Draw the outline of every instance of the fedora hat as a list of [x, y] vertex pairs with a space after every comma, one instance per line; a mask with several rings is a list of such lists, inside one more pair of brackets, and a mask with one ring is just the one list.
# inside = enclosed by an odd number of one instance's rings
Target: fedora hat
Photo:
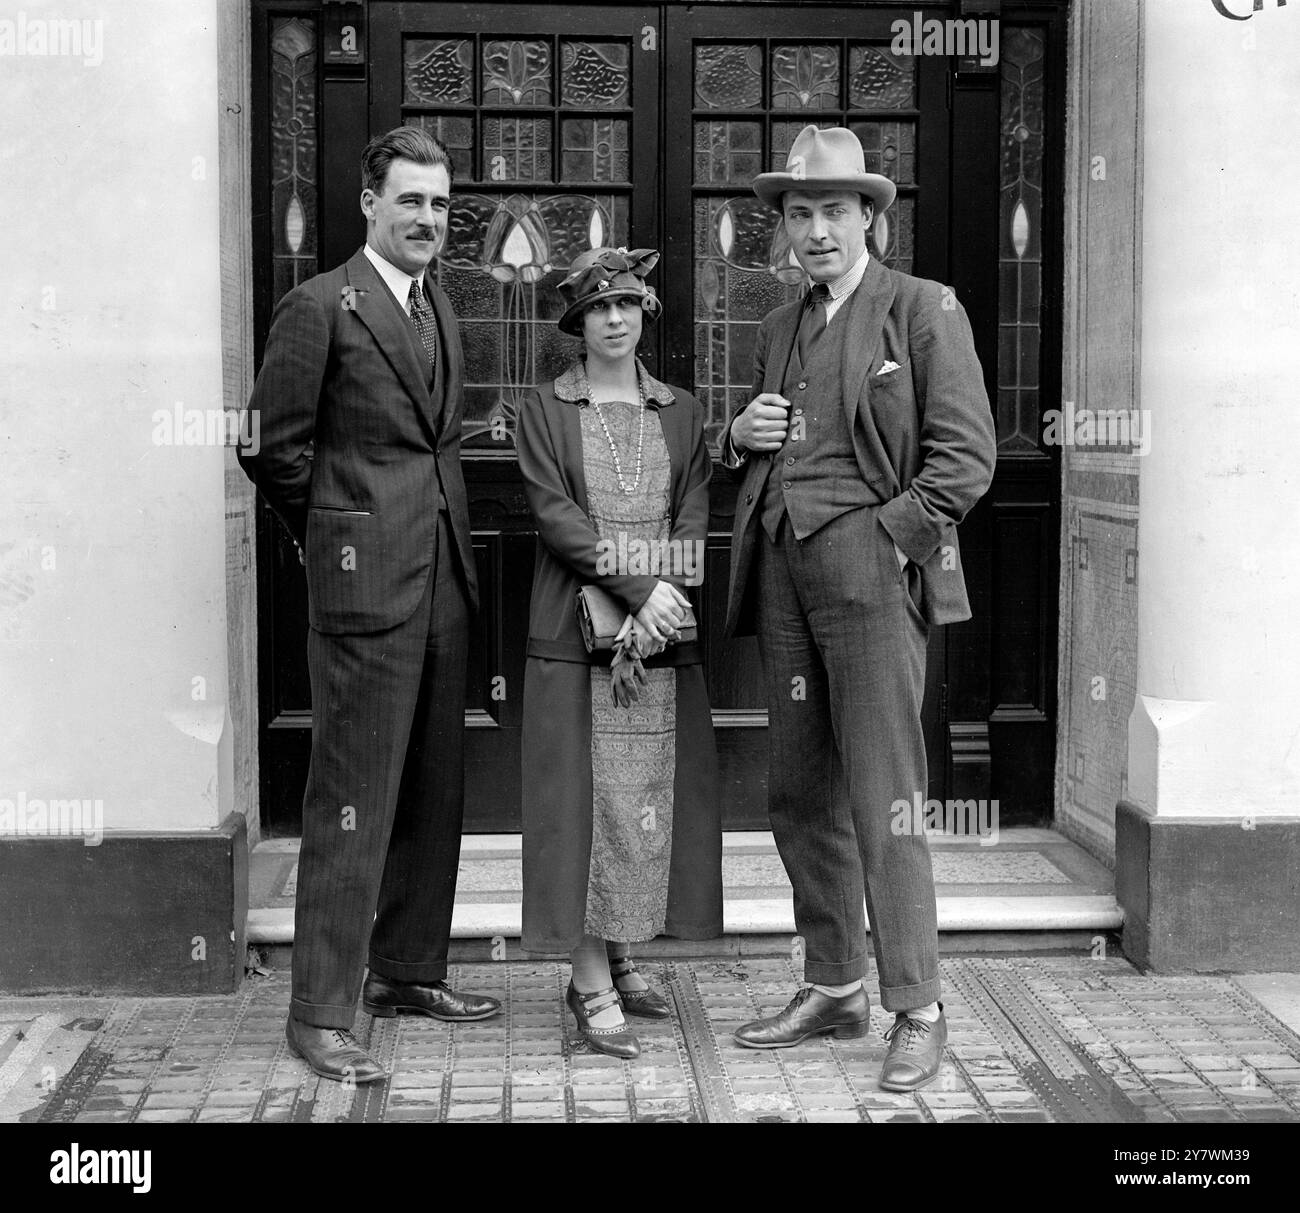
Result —
[[842, 190], [860, 193], [871, 200], [878, 215], [895, 200], [896, 188], [893, 182], [883, 175], [866, 172], [863, 149], [857, 136], [847, 128], [835, 127], [822, 130], [809, 124], [797, 135], [790, 148], [785, 172], [760, 173], [753, 181], [753, 190], [764, 202], [778, 210], [782, 210], [782, 195], [788, 191], [825, 191]]
[[604, 299], [630, 295], [638, 297], [647, 318], [654, 319], [661, 312], [662, 305], [654, 289], [643, 281], [659, 260], [659, 253], [653, 250], [600, 247], [585, 251], [574, 260], [567, 275], [557, 286], [567, 307], [557, 323], [561, 331], [579, 337], [582, 333], [582, 316], [587, 307]]

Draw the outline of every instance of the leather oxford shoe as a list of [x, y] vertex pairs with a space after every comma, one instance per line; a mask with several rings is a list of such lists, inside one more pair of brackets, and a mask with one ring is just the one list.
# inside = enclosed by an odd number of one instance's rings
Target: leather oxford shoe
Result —
[[781, 1048], [794, 1046], [811, 1036], [828, 1033], [839, 1039], [858, 1039], [868, 1032], [870, 1003], [865, 990], [862, 986], [841, 998], [831, 997], [809, 986], [799, 990], [786, 1008], [777, 1015], [743, 1024], [733, 1035], [738, 1043], [748, 1048]]
[[368, 1013], [377, 1017], [392, 1017], [402, 1012], [426, 1015], [444, 1021], [471, 1021], [485, 1019], [498, 1013], [501, 1008], [500, 1000], [487, 996], [454, 992], [444, 981], [429, 983], [401, 982], [370, 972], [363, 987], [363, 1006]]
[[946, 1021], [941, 1002], [939, 1020], [933, 1024], [920, 1019], [900, 1016], [884, 1036], [891, 1045], [883, 1064], [879, 1085], [882, 1089], [899, 1092], [914, 1091], [932, 1080], [938, 1074], [947, 1037]]
[[290, 1015], [286, 1024], [286, 1039], [290, 1053], [295, 1057], [305, 1060], [314, 1073], [325, 1078], [362, 1084], [386, 1079], [389, 1075], [382, 1065], [363, 1049], [350, 1030], [318, 1027], [305, 1024]]

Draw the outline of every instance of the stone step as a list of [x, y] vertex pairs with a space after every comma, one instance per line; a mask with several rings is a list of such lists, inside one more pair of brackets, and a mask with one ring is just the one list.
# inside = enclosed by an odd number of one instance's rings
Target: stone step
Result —
[[[972, 839], [937, 836], [930, 839], [936, 875], [938, 921], [945, 951], [998, 950], [1000, 936], [1013, 933], [1020, 941], [1014, 946], [1073, 950], [1123, 925], [1109, 871], [1080, 848], [1051, 829], [1003, 830], [992, 847]], [[724, 939], [703, 944], [663, 939], [637, 949], [643, 955], [661, 954], [651, 948], [666, 945], [663, 955], [717, 954], [734, 946], [742, 952], [768, 954], [788, 951], [794, 928], [790, 891], [769, 831], [724, 834]], [[480, 958], [475, 944], [502, 941], [510, 957], [520, 956], [519, 835], [475, 835], [463, 839], [460, 882], [451, 931], [454, 942], [470, 945], [465, 960]], [[264, 841], [254, 848], [250, 864], [251, 906], [248, 918], [248, 942], [261, 948], [286, 948], [293, 943], [292, 891], [295, 886], [298, 839]]]

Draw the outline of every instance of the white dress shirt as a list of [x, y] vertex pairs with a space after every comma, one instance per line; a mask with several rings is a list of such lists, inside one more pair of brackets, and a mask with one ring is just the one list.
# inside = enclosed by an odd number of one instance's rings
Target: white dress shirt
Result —
[[409, 293], [412, 282], [423, 292], [423, 273], [414, 277], [399, 269], [379, 254], [367, 243], [364, 249], [365, 255], [377, 271], [383, 281], [405, 312], [409, 315]]

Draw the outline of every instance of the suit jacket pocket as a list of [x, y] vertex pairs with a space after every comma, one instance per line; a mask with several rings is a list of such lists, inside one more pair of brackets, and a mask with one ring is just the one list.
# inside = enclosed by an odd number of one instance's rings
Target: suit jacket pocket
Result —
[[426, 546], [422, 563], [416, 555], [418, 536], [394, 536], [378, 514], [325, 507], [313, 507], [309, 510], [305, 555], [310, 626], [324, 633], [362, 633], [383, 630], [407, 619], [417, 607], [430, 569], [431, 545]]

